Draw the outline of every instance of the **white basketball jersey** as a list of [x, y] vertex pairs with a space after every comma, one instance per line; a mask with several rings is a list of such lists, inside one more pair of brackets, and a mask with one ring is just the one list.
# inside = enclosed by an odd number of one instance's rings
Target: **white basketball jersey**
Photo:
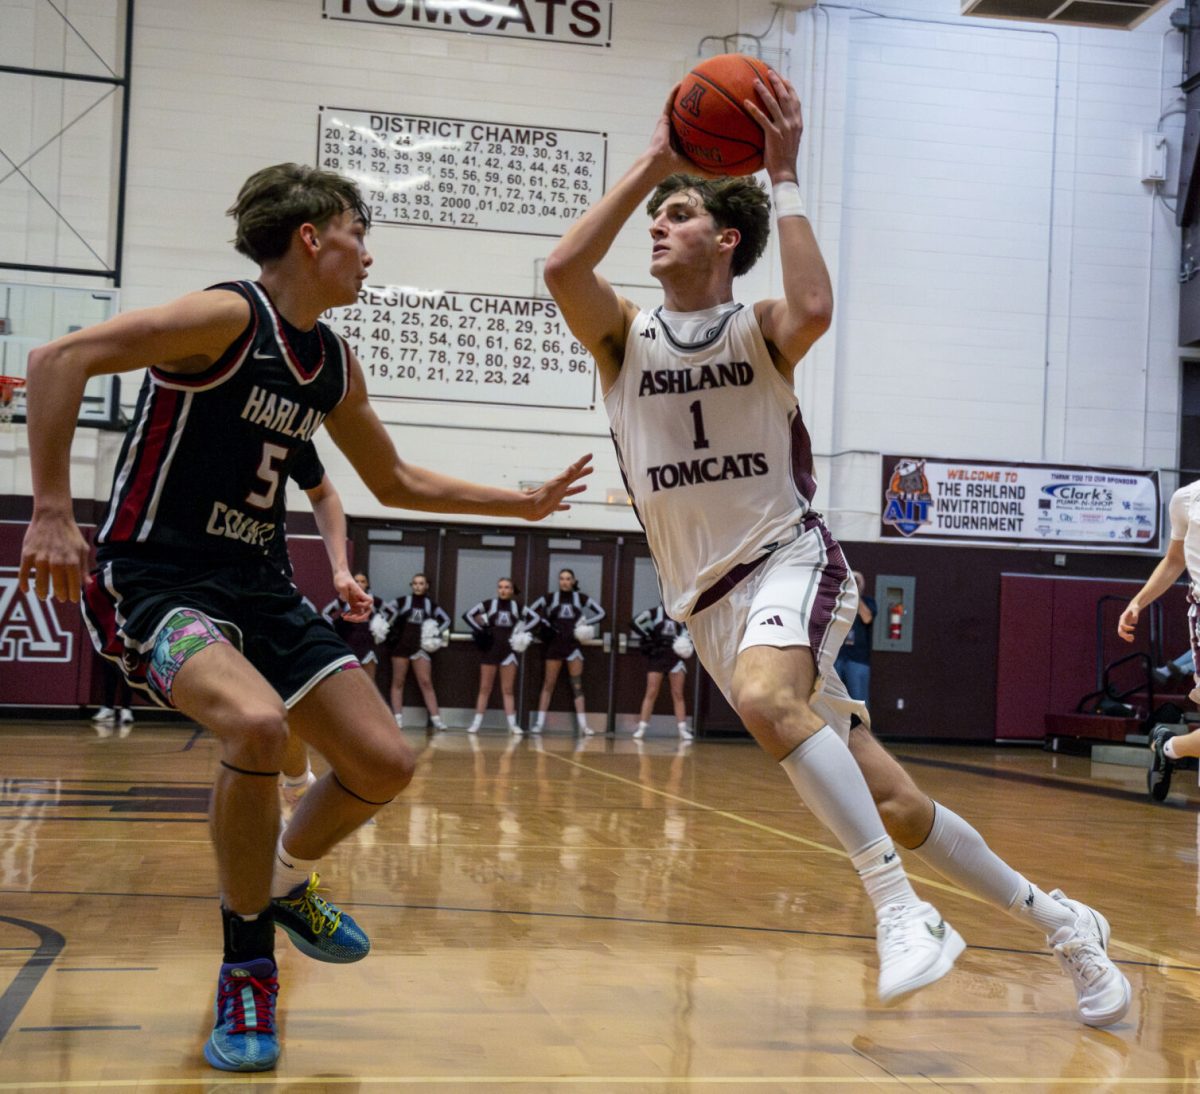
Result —
[[752, 308], [739, 307], [717, 318], [698, 341], [684, 343], [671, 333], [659, 310], [640, 312], [631, 326], [619, 378], [605, 398], [619, 462], [658, 570], [663, 602], [672, 618], [686, 620], [700, 594], [736, 565], [759, 556], [764, 545], [778, 540], [805, 515], [815, 491], [811, 446], [793, 390], [776, 369]]
[[1174, 493], [1170, 500], [1168, 510], [1171, 529], [1169, 537], [1173, 540], [1183, 540], [1185, 561], [1194, 594], [1200, 591], [1200, 479], [1182, 487]]

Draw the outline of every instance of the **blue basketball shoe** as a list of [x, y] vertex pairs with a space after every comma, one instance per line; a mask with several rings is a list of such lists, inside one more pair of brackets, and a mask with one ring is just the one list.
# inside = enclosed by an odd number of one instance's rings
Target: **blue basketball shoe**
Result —
[[296, 887], [287, 896], [273, 899], [271, 905], [275, 923], [284, 929], [298, 949], [314, 959], [334, 963], [351, 963], [363, 959], [370, 952], [370, 940], [352, 917], [318, 895], [319, 874], [313, 873], [307, 882]]
[[214, 1028], [203, 1049], [206, 1060], [215, 1068], [228, 1071], [263, 1071], [274, 1067], [280, 1052], [275, 1025], [275, 1006], [278, 987], [275, 962], [270, 958], [260, 958], [239, 964], [223, 964], [218, 978]]

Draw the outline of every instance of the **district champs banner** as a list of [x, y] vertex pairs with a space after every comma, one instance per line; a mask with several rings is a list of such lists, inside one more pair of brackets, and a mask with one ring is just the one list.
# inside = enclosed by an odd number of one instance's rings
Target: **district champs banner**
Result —
[[1160, 495], [1157, 471], [1127, 471], [1103, 468], [960, 460], [942, 460], [886, 455], [882, 456], [882, 486], [881, 535], [886, 538], [906, 538], [918, 541], [945, 540], [1158, 550], [1160, 543]]

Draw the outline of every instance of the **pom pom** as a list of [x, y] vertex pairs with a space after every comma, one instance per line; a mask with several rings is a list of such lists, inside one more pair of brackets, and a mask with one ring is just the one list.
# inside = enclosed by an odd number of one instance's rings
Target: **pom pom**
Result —
[[442, 638], [439, 626], [435, 619], [426, 619], [421, 626], [421, 638], [420, 643], [422, 650], [428, 653], [436, 652], [442, 648]]
[[580, 621], [574, 629], [574, 635], [577, 641], [581, 642], [587, 642], [595, 638], [596, 634], [596, 628], [591, 624], [585, 621]]
[[682, 659], [690, 658], [694, 652], [694, 644], [689, 634], [685, 631], [677, 636], [672, 643], [672, 649], [675, 654]]
[[528, 649], [532, 641], [532, 635], [526, 631], [514, 631], [510, 638], [509, 645], [512, 650], [517, 653], [523, 653]]
[[373, 639], [377, 643], [382, 643], [386, 638], [388, 633], [389, 627], [387, 620], [381, 613], [376, 613], [371, 618], [369, 624], [370, 633]]

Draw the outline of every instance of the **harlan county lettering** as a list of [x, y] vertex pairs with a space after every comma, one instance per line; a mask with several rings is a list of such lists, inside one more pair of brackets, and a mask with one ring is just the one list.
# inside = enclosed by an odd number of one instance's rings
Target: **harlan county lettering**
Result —
[[[255, 384], [251, 390], [241, 413], [241, 418], [289, 437], [295, 437], [303, 441], [309, 441], [326, 417], [323, 413], [311, 407], [307, 408], [292, 400], [268, 391]], [[300, 421], [295, 421], [301, 410], [305, 412]]]

